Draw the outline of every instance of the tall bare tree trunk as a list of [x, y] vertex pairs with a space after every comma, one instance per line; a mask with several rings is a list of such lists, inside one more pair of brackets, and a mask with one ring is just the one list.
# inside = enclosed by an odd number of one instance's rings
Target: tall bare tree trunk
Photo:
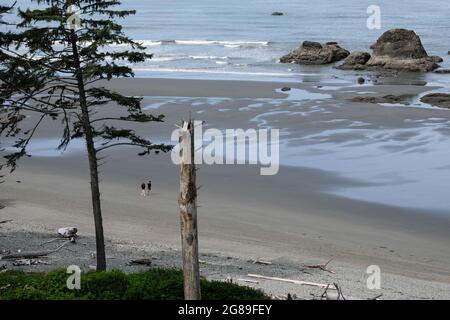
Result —
[[85, 85], [81, 68], [75, 32], [72, 30], [71, 38], [72, 48], [76, 64], [76, 75], [80, 99], [80, 105], [82, 113], [81, 121], [82, 121], [88, 156], [90, 175], [91, 193], [94, 219], [95, 229], [96, 243], [97, 271], [106, 271], [106, 259], [103, 227], [101, 205], [99, 184], [98, 165], [97, 153], [95, 147], [93, 133], [90, 121], [90, 116], [86, 98]]
[[194, 162], [194, 123], [190, 120], [187, 122], [183, 122], [180, 132], [180, 144], [182, 152], [181, 162], [180, 185], [180, 195], [179, 199], [181, 228], [182, 248], [184, 283], [184, 296], [186, 300], [201, 300], [198, 250], [197, 213], [197, 199], [196, 176], [196, 170]]

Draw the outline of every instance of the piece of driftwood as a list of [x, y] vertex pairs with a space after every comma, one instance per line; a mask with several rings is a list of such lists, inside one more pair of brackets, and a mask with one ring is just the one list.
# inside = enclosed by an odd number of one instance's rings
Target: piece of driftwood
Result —
[[334, 257], [330, 259], [324, 264], [310, 265], [306, 267], [315, 269], [314, 268], [322, 270], [330, 273], [335, 274], [335, 272], [327, 268], [327, 267], [329, 264], [334, 258]]
[[247, 279], [243, 278], [239, 278], [238, 280], [237, 278], [237, 281], [246, 282], [246, 283], [259, 284], [259, 282], [255, 280]]
[[333, 286], [335, 285], [317, 283], [304, 281], [299, 280], [289, 279], [274, 277], [270, 277], [261, 275], [253, 274], [248, 274], [248, 277], [260, 279], [277, 281], [284, 282], [301, 285], [311, 286], [323, 288], [327, 288], [330, 290], [336, 290], [336, 287]]
[[383, 294], [380, 294], [372, 298], [368, 299], [369, 300], [377, 300], [383, 296]]
[[78, 229], [75, 227], [65, 227], [63, 228], [59, 228], [58, 231], [57, 230], [59, 236], [65, 238], [69, 238], [76, 237], [77, 235]]
[[75, 243], [76, 243], [76, 241], [78, 229], [74, 227], [65, 227], [63, 228], [59, 228], [57, 231], [58, 237], [49, 240], [42, 243], [41, 246], [45, 245], [46, 244], [61, 240], [70, 240], [70, 242]]
[[0, 220], [0, 224], [3, 224], [8, 223], [14, 221], [12, 220], [2, 220], [1, 222]]
[[[330, 285], [326, 287], [324, 292], [323, 292], [319, 298], [319, 300], [346, 300], [339, 285], [335, 283], [333, 286], [336, 289], [331, 292], [329, 291], [330, 287]], [[317, 299], [317, 297], [314, 298]]]
[[257, 260], [253, 261], [253, 264], [266, 265], [272, 265], [272, 262], [268, 261], [260, 260]]
[[140, 265], [151, 266], [152, 262], [150, 259], [147, 259], [143, 258], [145, 259], [140, 259], [130, 260], [128, 264], [131, 265]]
[[11, 254], [0, 256], [0, 260], [10, 260], [23, 259], [27, 259], [36, 258], [49, 255], [57, 252], [63, 248], [67, 243], [70, 243], [70, 241], [67, 241], [61, 245], [57, 248], [53, 250], [44, 251], [30, 252], [23, 252], [12, 254]]
[[42, 264], [46, 265], [50, 264], [48, 262], [38, 259], [18, 259], [13, 262], [13, 266], [29, 266]]

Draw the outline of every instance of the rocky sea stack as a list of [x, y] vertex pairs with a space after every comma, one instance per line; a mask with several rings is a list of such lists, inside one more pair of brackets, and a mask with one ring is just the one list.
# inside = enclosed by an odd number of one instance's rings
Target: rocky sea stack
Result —
[[414, 31], [403, 29], [393, 29], [384, 33], [371, 48], [373, 49], [373, 54], [371, 58], [366, 64], [367, 67], [380, 67], [388, 69], [395, 69], [400, 70], [426, 72], [435, 70], [440, 66], [436, 63], [443, 61], [441, 57], [430, 57], [423, 46], [419, 37]]
[[438, 63], [443, 61], [442, 58], [435, 56], [429, 56], [424, 48], [418, 35], [413, 30], [399, 29], [392, 29], [384, 33], [371, 47], [373, 54], [362, 52], [355, 52], [350, 55], [339, 68], [344, 69], [362, 70], [367, 69], [371, 70], [376, 69], [387, 69], [417, 72], [427, 72], [435, 70], [439, 67]]
[[429, 104], [437, 107], [450, 109], [450, 94], [442, 93], [432, 93], [427, 95], [426, 95], [421, 98], [421, 102]]
[[280, 63], [292, 63], [312, 65], [317, 65], [330, 64], [334, 62], [340, 61], [344, 59], [349, 56], [350, 52], [342, 48], [335, 42], [329, 42], [322, 45], [321, 43], [308, 41], [304, 41], [301, 47], [286, 55], [280, 58]]

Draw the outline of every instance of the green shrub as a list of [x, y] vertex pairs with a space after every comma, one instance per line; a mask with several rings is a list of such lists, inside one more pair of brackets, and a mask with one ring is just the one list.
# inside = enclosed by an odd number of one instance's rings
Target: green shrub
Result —
[[117, 271], [105, 272], [90, 272], [82, 275], [81, 282], [81, 288], [80, 293], [82, 298], [101, 300], [117, 300], [122, 299], [128, 288], [129, 284], [127, 276], [123, 272], [115, 270]]
[[[121, 271], [95, 272], [83, 273], [81, 279], [81, 290], [69, 290], [66, 286], [68, 275], [64, 270], [58, 270], [46, 273], [0, 272], [0, 300], [84, 300], [88, 299], [95, 300], [179, 300], [183, 299], [183, 276], [181, 270], [156, 268], [143, 272], [127, 274]], [[210, 281], [201, 279], [202, 298], [206, 300], [252, 300], [267, 299], [262, 291], [227, 283]]]
[[153, 269], [148, 271], [140, 273], [134, 273], [129, 275], [130, 282], [130, 286], [124, 298], [128, 300], [175, 300], [183, 298], [183, 276], [181, 271], [173, 269]]
[[262, 291], [258, 290], [248, 287], [238, 286], [240, 285], [213, 281], [208, 281], [203, 279], [201, 282], [202, 298], [206, 300], [263, 300], [268, 299]]

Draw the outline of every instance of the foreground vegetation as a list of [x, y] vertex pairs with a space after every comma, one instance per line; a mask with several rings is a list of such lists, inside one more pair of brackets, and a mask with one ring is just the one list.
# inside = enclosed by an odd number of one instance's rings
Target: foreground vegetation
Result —
[[[99, 272], [92, 272], [81, 274], [81, 290], [69, 290], [66, 286], [66, 282], [69, 275], [63, 270], [58, 270], [46, 273], [0, 272], [0, 300], [85, 300], [89, 299], [98, 300], [176, 300], [183, 299], [183, 276], [181, 271], [170, 269], [152, 269], [144, 272], [134, 273], [125, 273], [121, 271]], [[202, 298], [206, 300], [250, 300], [267, 299], [262, 291], [227, 283], [211, 281], [202, 279], [201, 283], [202, 293]]]

